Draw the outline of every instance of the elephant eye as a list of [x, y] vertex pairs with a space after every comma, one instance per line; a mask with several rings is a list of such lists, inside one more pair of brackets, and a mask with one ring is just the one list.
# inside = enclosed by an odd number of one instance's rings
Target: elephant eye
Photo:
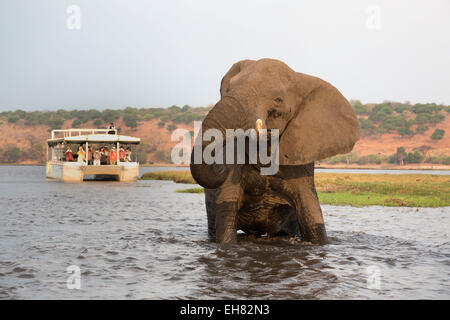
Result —
[[277, 118], [280, 116], [281, 116], [281, 112], [280, 112], [275, 109], [271, 109], [269, 110], [268, 111], [268, 117]]
[[277, 104], [281, 104], [283, 101], [284, 100], [280, 97], [275, 98], [274, 100]]

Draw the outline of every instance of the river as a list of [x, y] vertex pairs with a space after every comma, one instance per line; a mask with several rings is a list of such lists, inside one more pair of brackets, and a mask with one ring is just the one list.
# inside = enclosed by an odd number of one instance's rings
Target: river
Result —
[[[193, 187], [168, 181], [140, 181], [128, 184], [113, 182], [87, 182], [80, 184], [67, 184], [45, 180], [45, 167], [2, 166], [0, 172], [0, 299], [263, 299], [410, 299], [414, 298], [437, 299], [450, 299], [450, 208], [413, 208], [322, 206], [331, 243], [323, 246], [298, 243], [292, 244], [284, 240], [263, 238], [256, 241], [240, 236], [238, 244], [224, 247], [207, 241], [205, 208], [202, 194], [175, 193], [176, 189]], [[70, 268], [80, 269], [80, 290], [67, 283]], [[149, 167], [141, 171], [172, 169]]]

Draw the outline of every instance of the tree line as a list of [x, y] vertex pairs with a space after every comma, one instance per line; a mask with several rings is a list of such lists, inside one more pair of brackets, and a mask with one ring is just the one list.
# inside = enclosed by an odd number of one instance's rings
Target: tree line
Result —
[[[435, 125], [444, 121], [450, 110], [450, 106], [438, 105], [434, 103], [420, 104], [415, 104], [392, 102], [387, 101], [380, 104], [363, 104], [358, 100], [350, 100], [351, 105], [358, 117], [362, 135], [367, 136], [388, 133], [396, 133], [402, 136], [413, 136], [416, 134], [423, 134], [428, 130], [430, 125]], [[446, 131], [438, 127], [429, 138], [436, 140], [442, 139]], [[418, 125], [414, 130], [410, 129], [413, 125]]]
[[348, 154], [334, 156], [321, 161], [321, 162], [329, 164], [339, 164], [337, 163], [366, 165], [367, 164], [380, 164], [385, 163], [402, 165], [409, 164], [413, 164], [426, 163], [450, 165], [450, 156], [445, 155], [445, 154], [429, 156], [428, 154], [432, 147], [425, 145], [414, 149], [412, 149], [408, 153], [404, 147], [398, 147], [395, 153], [389, 155], [375, 154], [371, 154], [359, 156], [357, 152], [352, 152]]
[[155, 119], [159, 119], [158, 126], [165, 127], [166, 123], [172, 122], [171, 127], [167, 129], [172, 132], [176, 127], [175, 123], [182, 123], [189, 124], [193, 121], [199, 121], [203, 120], [210, 107], [204, 107], [194, 108], [187, 105], [180, 107], [174, 105], [167, 108], [134, 108], [130, 107], [120, 110], [107, 109], [100, 111], [95, 109], [85, 110], [66, 110], [60, 109], [56, 111], [28, 111], [19, 110], [3, 112], [0, 113], [0, 119], [12, 124], [21, 122], [26, 126], [45, 125], [49, 127], [49, 130], [56, 129], [60, 129], [66, 120], [73, 120], [72, 127], [76, 128], [81, 126], [89, 121], [93, 121], [93, 124], [98, 127], [107, 125], [112, 122], [122, 119], [125, 125], [130, 128], [136, 128], [139, 121], [147, 121]]

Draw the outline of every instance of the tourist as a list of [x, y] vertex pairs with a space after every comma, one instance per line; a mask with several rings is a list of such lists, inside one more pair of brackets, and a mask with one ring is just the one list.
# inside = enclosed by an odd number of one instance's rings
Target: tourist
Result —
[[109, 156], [110, 160], [110, 165], [115, 165], [117, 160], [117, 152], [115, 147], [112, 147], [112, 149]]
[[108, 128], [108, 134], [116, 134], [116, 132], [115, 127], [113, 122], [111, 122]]
[[131, 162], [131, 151], [130, 147], [127, 147], [125, 153], [125, 161], [127, 162]]
[[73, 153], [70, 147], [71, 146], [68, 146], [66, 151], [65, 154], [65, 159], [66, 161], [70, 161], [70, 162], [74, 161], [74, 158]]
[[97, 166], [101, 165], [101, 155], [100, 151], [96, 148], [94, 153], [93, 156], [93, 160], [94, 158], [93, 163], [96, 167]]
[[86, 154], [82, 146], [79, 146], [78, 153], [77, 151], [78, 158], [78, 162], [83, 163], [85, 160], [85, 156]]
[[106, 145], [104, 148], [105, 158], [105, 164], [108, 165], [109, 165], [109, 156], [110, 154], [109, 149]]
[[107, 163], [107, 154], [105, 148], [106, 147], [101, 147], [100, 152], [101, 157], [100, 158], [101, 165], [106, 165]]
[[119, 158], [120, 162], [125, 162], [125, 151], [123, 147], [121, 146], [119, 150]]
[[87, 155], [88, 161], [88, 165], [92, 165], [93, 163], [93, 151], [91, 147], [88, 147], [88, 157]]

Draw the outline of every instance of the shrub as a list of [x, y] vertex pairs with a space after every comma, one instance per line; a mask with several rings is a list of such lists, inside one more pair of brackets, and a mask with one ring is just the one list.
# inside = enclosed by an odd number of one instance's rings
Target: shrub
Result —
[[381, 163], [381, 159], [379, 155], [375, 154], [370, 154], [368, 155], [359, 157], [357, 162], [362, 165], [367, 164], [379, 164]]
[[137, 160], [139, 164], [143, 164], [147, 163], [147, 153], [143, 152], [138, 152], [137, 155]]
[[391, 154], [393, 155], [389, 155], [388, 158], [388, 163], [393, 164], [397, 163], [397, 159], [396, 154]]
[[421, 134], [422, 134], [428, 130], [430, 128], [426, 125], [419, 125], [416, 129], [416, 133]]
[[430, 115], [435, 111], [439, 111], [443, 108], [438, 106], [434, 103], [424, 104], [417, 103], [419, 104], [415, 104], [413, 108], [413, 112], [417, 114], [430, 114]]
[[401, 136], [408, 135], [412, 135], [415, 133], [408, 128], [404, 127], [401, 128], [397, 129], [398, 134], [403, 135]]
[[169, 152], [166, 150], [159, 150], [155, 152], [154, 157], [158, 162], [165, 163], [169, 163], [171, 160], [170, 152]]
[[433, 156], [427, 159], [426, 162], [434, 164], [439, 164], [450, 165], [450, 156], [442, 155], [438, 155], [440, 156]]
[[123, 117], [123, 122], [124, 120], [125, 125], [131, 128], [136, 128], [137, 126], [137, 121], [139, 120], [137, 114], [134, 112], [126, 112]]
[[415, 119], [417, 124], [425, 124], [430, 122], [431, 116], [431, 115], [424, 113], [420, 114], [418, 114]]
[[379, 104], [375, 105], [370, 115], [369, 114], [369, 119], [375, 122], [378, 122], [383, 120], [388, 116], [392, 114], [394, 110], [393, 109], [391, 105], [391, 103], [382, 103], [384, 104]]
[[368, 162], [371, 163], [379, 164], [381, 163], [381, 159], [379, 155], [375, 154], [369, 154], [368, 156], [367, 154]]
[[72, 127], [75, 128], [77, 128], [82, 124], [80, 120], [79, 119], [75, 119], [72, 123]]
[[370, 135], [376, 132], [376, 128], [373, 124], [369, 119], [360, 118], [358, 121], [359, 121], [360, 127], [363, 134]]
[[105, 109], [101, 114], [101, 118], [103, 121], [103, 122], [108, 124], [115, 121], [115, 120], [119, 119], [120, 115], [120, 111], [108, 109]]
[[21, 153], [21, 151], [19, 147], [13, 144], [6, 144], [2, 149], [2, 151], [0, 155], [0, 162], [9, 163], [15, 163], [19, 160]]
[[401, 134], [411, 134], [411, 132], [409, 129], [411, 123], [407, 121], [404, 117], [400, 116], [395, 116], [389, 115], [384, 118], [382, 123], [380, 124], [380, 128], [384, 129], [387, 133], [391, 131], [396, 130]]
[[357, 163], [358, 161], [358, 156], [356, 152], [350, 152], [352, 153], [341, 155], [337, 155], [323, 160], [323, 162], [330, 164], [343, 163]]
[[177, 113], [181, 111], [182, 109], [179, 107], [175, 105], [170, 106], [172, 107], [167, 108], [170, 113]]
[[362, 115], [367, 113], [367, 109], [365, 105], [362, 104], [360, 100], [350, 100], [350, 103], [354, 111], [357, 115]]
[[170, 132], [174, 131], [177, 127], [175, 124], [170, 124], [167, 126], [167, 130]]
[[20, 119], [19, 116], [15, 115], [17, 114], [12, 113], [8, 115], [7, 119], [8, 123], [12, 123], [11, 124], [15, 123]]
[[442, 139], [445, 133], [445, 130], [441, 129], [436, 129], [431, 136], [431, 139], [435, 140], [439, 140]]
[[406, 159], [407, 155], [406, 151], [404, 147], [398, 147], [396, 152], [395, 155], [395, 159], [396, 163], [401, 164], [403, 164], [405, 159]]
[[406, 161], [408, 163], [420, 163], [423, 161], [424, 157], [422, 153], [418, 151], [413, 152], [415, 153], [410, 152], [407, 154]]
[[48, 120], [46, 124], [51, 128], [49, 129], [60, 129], [63, 124], [64, 124], [64, 120], [61, 118], [55, 115], [53, 117]]
[[[200, 121], [204, 119], [204, 115], [199, 115], [189, 110], [185, 112], [177, 115], [172, 118], [172, 121], [175, 123], [184, 123], [189, 124], [194, 121]], [[163, 118], [160, 119], [164, 120]]]

